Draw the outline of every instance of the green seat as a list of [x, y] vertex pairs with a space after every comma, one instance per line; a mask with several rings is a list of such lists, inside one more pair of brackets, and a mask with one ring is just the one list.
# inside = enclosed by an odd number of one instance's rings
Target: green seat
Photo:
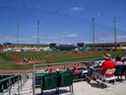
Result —
[[36, 81], [35, 83], [36, 87], [40, 87], [42, 90], [46, 90], [55, 89], [61, 87], [69, 86], [72, 85], [73, 81], [73, 77], [71, 73], [72, 72], [66, 71], [62, 72], [60, 72], [56, 73], [58, 72], [52, 73], [36, 73], [35, 75], [36, 79], [35, 77]]
[[73, 81], [73, 77], [71, 73], [72, 72], [65, 71], [60, 73], [61, 75], [61, 87], [69, 86], [72, 85]]
[[35, 83], [36, 87], [42, 87], [43, 85], [44, 76], [48, 73], [36, 73], [35, 76]]
[[44, 77], [42, 89], [45, 90], [47, 90], [57, 88], [57, 73], [47, 73], [49, 74], [45, 74]]

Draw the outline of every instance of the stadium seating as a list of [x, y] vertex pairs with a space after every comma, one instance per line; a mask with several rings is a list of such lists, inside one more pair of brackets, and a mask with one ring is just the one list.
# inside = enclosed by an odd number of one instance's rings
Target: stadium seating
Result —
[[4, 91], [9, 89], [9, 87], [10, 87], [17, 81], [21, 79], [21, 76], [7, 75], [0, 75], [0, 93], [4, 92]]
[[71, 73], [67, 71], [62, 71], [64, 72], [60, 72], [48, 73], [36, 73], [35, 78], [36, 76], [35, 80], [36, 78], [35, 83], [35, 87], [40, 87], [42, 91], [45, 90], [56, 89], [56, 90], [60, 88], [60, 87], [64, 87], [71, 86], [73, 83], [73, 77]]

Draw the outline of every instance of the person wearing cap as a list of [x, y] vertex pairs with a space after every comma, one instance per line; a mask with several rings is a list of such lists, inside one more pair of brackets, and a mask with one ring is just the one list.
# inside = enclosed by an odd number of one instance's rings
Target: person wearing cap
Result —
[[111, 69], [115, 68], [115, 65], [112, 59], [111, 60], [111, 55], [109, 53], [105, 53], [107, 54], [104, 54], [104, 61], [101, 66], [101, 73], [104, 74], [105, 73], [107, 69]]

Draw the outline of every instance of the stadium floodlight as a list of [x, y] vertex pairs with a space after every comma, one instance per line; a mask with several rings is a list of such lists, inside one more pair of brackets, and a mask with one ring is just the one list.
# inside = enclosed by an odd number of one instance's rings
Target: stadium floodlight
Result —
[[37, 20], [37, 44], [40, 44], [40, 39], [39, 34], [40, 36], [40, 30], [39, 32], [40, 28], [39, 30], [40, 26], [40, 20]]
[[93, 47], [95, 50], [95, 18], [93, 16], [91, 20], [92, 20], [92, 41]]

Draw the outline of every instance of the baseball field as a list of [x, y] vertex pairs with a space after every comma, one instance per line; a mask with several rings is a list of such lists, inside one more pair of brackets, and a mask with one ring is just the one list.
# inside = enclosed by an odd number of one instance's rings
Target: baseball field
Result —
[[32, 65], [35, 64], [51, 64], [55, 63], [62, 64], [64, 62], [68, 62], [85, 61], [90, 61], [97, 60], [103, 58], [103, 54], [106, 52], [110, 53], [113, 56], [111, 57], [122, 56], [124, 55], [124, 51], [120, 50], [116, 50], [118, 51], [94, 51], [80, 52], [68, 51], [52, 52], [43, 52], [45, 51], [37, 52], [10, 52], [0, 53], [0, 70], [17, 70], [32, 69]]

